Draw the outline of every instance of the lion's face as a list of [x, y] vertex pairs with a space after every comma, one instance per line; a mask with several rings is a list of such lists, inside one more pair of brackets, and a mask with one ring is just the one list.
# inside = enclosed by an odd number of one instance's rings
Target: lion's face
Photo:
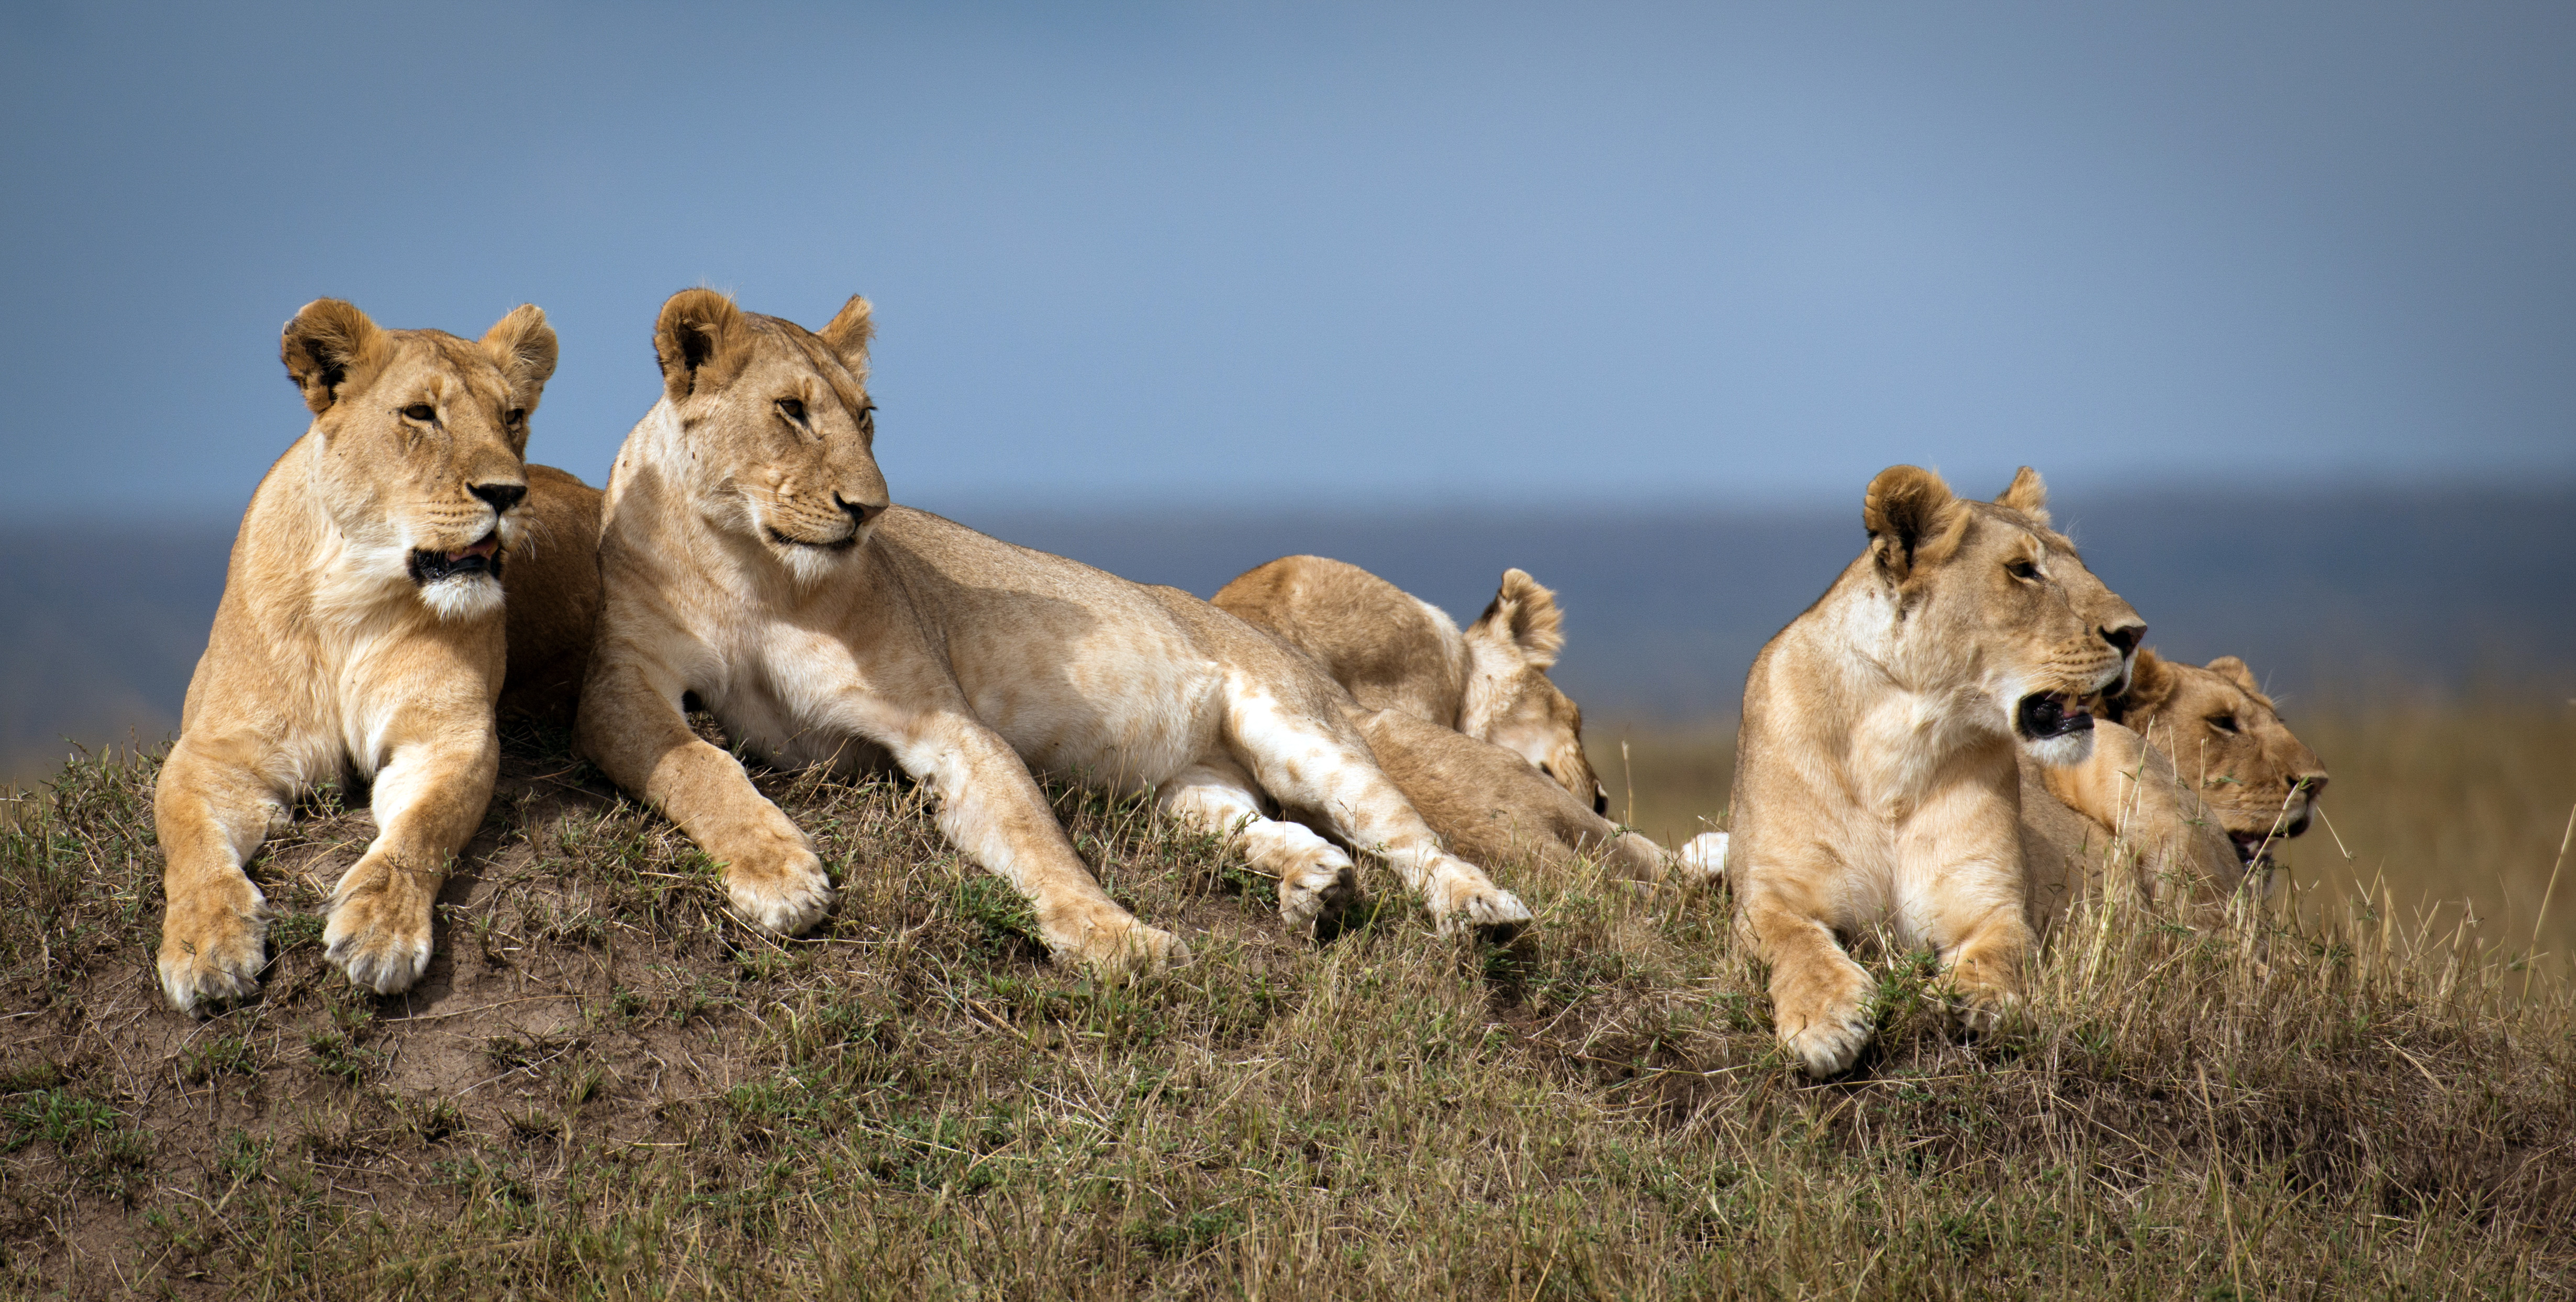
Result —
[[350, 547], [348, 558], [362, 578], [409, 585], [443, 619], [489, 616], [501, 609], [500, 567], [519, 530], [518, 506], [526, 495], [524, 456], [530, 417], [556, 364], [557, 339], [537, 307], [523, 304], [473, 343], [435, 330], [382, 330], [346, 301], [323, 299], [306, 306], [283, 330], [281, 357], [314, 413], [313, 491]]
[[725, 532], [753, 540], [800, 582], [817, 582], [858, 552], [869, 528], [890, 502], [873, 450], [874, 409], [865, 389], [866, 349], [873, 330], [867, 301], [854, 296], [818, 335], [786, 320], [744, 312], [719, 292], [697, 289], [677, 294], [665, 303], [654, 335], [669, 402], [704, 472], [690, 486], [703, 515]]
[[2244, 859], [2250, 864], [2266, 846], [2306, 832], [2328, 775], [2316, 753], [2291, 732], [2242, 659], [2222, 656], [2202, 667], [2164, 660], [2149, 650], [2140, 652], [2128, 689], [2107, 699], [2106, 714], [2140, 732], [2169, 755], [2183, 779], [2194, 782]]
[[1893, 602], [1900, 626], [1912, 626], [1897, 639], [1902, 676], [1921, 682], [1974, 683], [2027, 754], [2046, 764], [2076, 764], [2090, 755], [2093, 719], [2083, 700], [2124, 681], [2146, 626], [2134, 610], [2092, 575], [2071, 542], [2050, 527], [2043, 482], [2027, 466], [1992, 504], [1959, 499], [1931, 472], [1901, 465], [1880, 473], [1868, 490], [1864, 509], [1877, 576]]
[[1562, 616], [1552, 592], [1516, 567], [1504, 573], [1495, 599], [1463, 635], [1469, 654], [1468, 678], [1458, 731], [1522, 755], [1599, 814], [1607, 813], [1608, 796], [1589, 764], [1581, 742], [1581, 711], [1546, 675], [1563, 647]]

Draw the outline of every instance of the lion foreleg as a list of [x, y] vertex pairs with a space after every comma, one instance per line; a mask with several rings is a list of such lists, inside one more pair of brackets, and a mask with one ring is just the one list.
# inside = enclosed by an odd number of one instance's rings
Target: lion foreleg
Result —
[[346, 972], [353, 983], [385, 995], [409, 989], [426, 969], [431, 955], [434, 906], [451, 860], [479, 827], [497, 775], [499, 747], [488, 717], [478, 732], [399, 745], [374, 778], [371, 805], [380, 833], [362, 858], [342, 875], [333, 892], [324, 935], [327, 958]]
[[285, 811], [283, 793], [258, 771], [255, 757], [187, 735], [174, 746], [159, 775], [155, 791], [155, 828], [165, 856], [165, 923], [156, 965], [165, 991], [175, 1007], [187, 1012], [205, 1001], [245, 997], [257, 992], [264, 955], [266, 900], [243, 866]]
[[679, 707], [681, 685], [630, 664], [612, 662], [604, 652], [601, 665], [587, 680], [576, 724], [582, 751], [622, 789], [637, 794], [678, 824], [720, 868], [727, 895], [735, 910], [756, 925], [787, 934], [801, 932], [817, 921], [832, 902], [831, 885], [811, 841], [774, 804], [761, 795], [737, 760], [692, 733]]
[[[1826, 902], [1814, 890], [1800, 888], [1801, 874], [1748, 863], [1740, 865], [1738, 935], [1770, 969], [1768, 987], [1774, 1006], [1775, 1036], [1811, 1077], [1822, 1079], [1850, 1068], [1875, 1029], [1869, 1004], [1877, 983], [1844, 951], [1826, 917]], [[1829, 881], [1832, 867], [1813, 877]]]
[[1265, 791], [1284, 805], [1314, 812], [1353, 847], [1382, 857], [1423, 901], [1442, 932], [1469, 925], [1492, 933], [1509, 933], [1530, 922], [1531, 912], [1516, 895], [1495, 885], [1480, 868], [1445, 851], [1418, 812], [1378, 766], [1354, 731], [1289, 713], [1266, 695], [1242, 694], [1233, 702], [1229, 722], [1237, 757]]
[[1220, 836], [1256, 870], [1278, 879], [1279, 912], [1290, 927], [1304, 930], [1340, 912], [1357, 892], [1353, 862], [1344, 852], [1305, 826], [1265, 818], [1248, 776], [1230, 762], [1197, 765], [1160, 787], [1157, 800], [1164, 811], [1185, 824]]
[[1025, 763], [1000, 736], [961, 712], [944, 712], [915, 722], [904, 737], [888, 739], [895, 760], [939, 798], [937, 821], [944, 836], [970, 860], [1010, 882], [1034, 906], [1041, 935], [1051, 950], [1113, 976], [1156, 969], [1187, 958], [1187, 948], [1168, 933], [1142, 923], [1107, 895], [1079, 856]]

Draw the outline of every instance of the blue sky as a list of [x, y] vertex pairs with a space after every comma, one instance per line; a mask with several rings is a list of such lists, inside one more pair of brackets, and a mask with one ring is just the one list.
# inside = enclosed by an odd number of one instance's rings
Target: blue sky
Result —
[[2576, 476], [2576, 8], [2335, 4], [1629, 6], [1136, 4], [1032, 6], [73, 6], [0, 7], [0, 255], [15, 301], [0, 327], [17, 386], [0, 427], [0, 501], [16, 512], [232, 514], [305, 417], [275, 358], [277, 327], [312, 296], [347, 296], [384, 324], [477, 333], [520, 300], [545, 306], [564, 343], [531, 452], [599, 483], [615, 445], [656, 394], [648, 327], [668, 292], [709, 283], [756, 309], [817, 325], [852, 291], [879, 304], [880, 453], [897, 497], [968, 517], [979, 504], [1121, 510], [1178, 499], [1320, 505], [1844, 501], [1887, 462], [1931, 463], [1988, 492], [2026, 460], [2061, 484], [2245, 487]]

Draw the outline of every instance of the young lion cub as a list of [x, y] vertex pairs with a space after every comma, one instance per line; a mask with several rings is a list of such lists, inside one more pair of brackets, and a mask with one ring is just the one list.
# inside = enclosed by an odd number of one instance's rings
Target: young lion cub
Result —
[[384, 994], [410, 988], [430, 959], [432, 904], [450, 859], [479, 825], [498, 769], [494, 709], [504, 668], [503, 562], [530, 537], [529, 472], [523, 461], [530, 416], [557, 361], [557, 338], [533, 304], [510, 312], [477, 343], [431, 330], [382, 330], [346, 301], [317, 299], [286, 325], [280, 351], [315, 420], [263, 479], [242, 521], [212, 632], [185, 699], [181, 733], [160, 774], [154, 802], [168, 904], [157, 968], [167, 996], [180, 1009], [255, 992], [264, 952], [265, 900], [242, 867], [302, 790], [350, 769], [373, 781], [372, 808], [381, 834], [337, 884], [325, 933], [327, 956], [358, 984]]
[[2026, 466], [1992, 505], [1960, 499], [1932, 472], [1904, 465], [1882, 471], [1867, 488], [1863, 518], [1871, 543], [1822, 597], [1762, 649], [1747, 679], [1725, 872], [1738, 895], [1737, 930], [1768, 965], [1778, 1038], [1818, 1078], [1846, 1070], [1870, 1036], [1871, 976], [1844, 952], [1836, 937], [1886, 923], [1906, 942], [1932, 944], [1976, 1024], [1989, 1025], [2018, 994], [2035, 938], [2025, 911], [2016, 750], [2053, 764], [2079, 763], [2090, 751], [2092, 718], [2078, 702], [2122, 679], [2146, 626], [2087, 569], [2069, 541], [2049, 527], [2043, 482]]
[[1342, 715], [1348, 698], [1308, 660], [1201, 600], [998, 541], [927, 513], [891, 506], [873, 453], [874, 413], [864, 386], [871, 311], [856, 297], [819, 333], [743, 310], [715, 291], [688, 290], [667, 301], [654, 332], [666, 393], [626, 440], [609, 479], [599, 557], [606, 598], [576, 727], [583, 749], [614, 781], [665, 811], [720, 863], [733, 904], [754, 922], [789, 933], [808, 927], [830, 902], [830, 886], [813, 846], [727, 754], [689, 732], [681, 702], [693, 693], [740, 743], [787, 764], [894, 762], [938, 796], [941, 831], [968, 856], [1027, 894], [1051, 949], [1114, 973], [1158, 965], [1183, 952], [1174, 937], [1139, 922], [1102, 892], [1055, 819], [1032, 770], [1129, 792], [1152, 788], [1165, 811], [1227, 838], [1280, 883], [1280, 911], [1292, 925], [1310, 923], [1354, 891], [1352, 860], [1310, 829], [1265, 816], [1264, 797], [1320, 817], [1342, 839], [1385, 856], [1444, 926], [1517, 927], [1531, 914], [1476, 867], [1444, 851]]

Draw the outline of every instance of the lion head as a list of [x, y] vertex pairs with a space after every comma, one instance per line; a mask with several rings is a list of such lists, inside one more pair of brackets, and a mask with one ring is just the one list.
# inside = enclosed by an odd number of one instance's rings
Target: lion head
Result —
[[2146, 626], [2133, 609], [2092, 575], [2071, 542], [2051, 527], [2044, 482], [2026, 466], [1992, 504], [1961, 499], [1933, 472], [1906, 465], [1881, 471], [1866, 490], [1864, 512], [1873, 570], [1908, 634], [1895, 640], [1891, 668], [1903, 682], [1973, 684], [2028, 755], [2046, 764], [2077, 764], [2090, 754], [2093, 719], [2084, 699], [2124, 682]]
[[2182, 780], [2195, 785], [2249, 865], [2268, 845], [2306, 832], [2328, 775], [2317, 755], [2290, 730], [2243, 660], [2225, 655], [2200, 666], [2166, 660], [2150, 649], [2138, 652], [2128, 687], [2103, 698], [2103, 715], [2137, 731], [2171, 758]]
[[1466, 685], [1456, 730], [1523, 755], [1578, 798], [1589, 801], [1597, 814], [1606, 813], [1609, 799], [1589, 764], [1581, 742], [1581, 710], [1546, 675], [1564, 647], [1563, 619], [1552, 592], [1519, 568], [1505, 570], [1496, 595], [1477, 621], [1462, 633], [1468, 656]]
[[283, 328], [281, 359], [315, 416], [314, 493], [348, 548], [341, 569], [370, 590], [407, 584], [443, 619], [465, 619], [497, 613], [503, 604], [499, 567], [521, 529], [516, 509], [527, 494], [524, 454], [530, 417], [557, 362], [557, 338], [535, 305], [521, 305], [473, 343], [436, 330], [382, 330], [346, 301], [325, 298], [307, 305]]
[[688, 486], [705, 518], [725, 532], [753, 539], [801, 583], [819, 582], [857, 552], [870, 527], [889, 505], [888, 490], [873, 453], [874, 409], [866, 391], [867, 347], [873, 332], [870, 303], [854, 295], [818, 334], [783, 319], [741, 311], [729, 297], [712, 290], [692, 288], [666, 300], [655, 329], [655, 345], [672, 413], [704, 471]]

